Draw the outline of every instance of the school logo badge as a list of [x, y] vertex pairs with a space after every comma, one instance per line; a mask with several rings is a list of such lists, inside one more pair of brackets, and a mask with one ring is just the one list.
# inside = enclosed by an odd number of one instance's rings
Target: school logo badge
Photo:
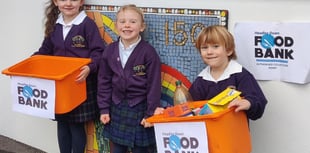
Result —
[[82, 48], [86, 46], [85, 43], [86, 45], [85, 38], [83, 36], [79, 35], [76, 36], [75, 35], [72, 39], [72, 43], [74, 43], [72, 45], [73, 47]]
[[134, 74], [138, 76], [145, 75], [146, 74], [145, 70], [146, 72], [146, 66], [144, 65], [137, 65], [133, 67]]

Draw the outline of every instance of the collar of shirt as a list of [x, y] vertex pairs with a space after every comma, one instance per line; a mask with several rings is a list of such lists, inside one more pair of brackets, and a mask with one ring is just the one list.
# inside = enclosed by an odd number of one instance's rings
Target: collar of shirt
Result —
[[242, 71], [242, 65], [241, 65], [235, 60], [230, 60], [230, 61], [227, 67], [224, 72], [220, 77], [219, 79], [215, 80], [212, 76], [210, 72], [210, 67], [208, 66], [204, 69], [202, 71], [198, 76], [202, 77], [204, 80], [216, 82], [224, 80], [230, 77], [230, 75], [237, 73], [243, 72]]
[[121, 40], [120, 38], [119, 42], [119, 51], [122, 67], [124, 68], [127, 61], [129, 57], [133, 51], [134, 49], [138, 44], [141, 40], [141, 37], [138, 38], [140, 39], [136, 40], [138, 41], [132, 44], [127, 48], [126, 49], [124, 45]]
[[63, 38], [65, 39], [68, 33], [72, 27], [72, 25], [78, 25], [83, 22], [84, 18], [87, 16], [85, 12], [86, 11], [81, 11], [70, 23], [66, 24], [65, 23], [63, 17], [64, 16], [60, 13], [57, 20], [56, 21], [56, 25], [57, 23], [62, 25], [63, 27]]

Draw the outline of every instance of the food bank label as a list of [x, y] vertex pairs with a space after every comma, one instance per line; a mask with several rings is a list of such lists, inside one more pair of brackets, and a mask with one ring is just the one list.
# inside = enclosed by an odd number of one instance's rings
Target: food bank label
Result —
[[207, 134], [206, 129], [205, 122], [176, 122], [174, 123], [158, 123], [154, 124], [155, 131], [156, 137], [156, 141], [157, 149], [159, 153], [208, 153], [208, 147]]
[[13, 102], [13, 110], [22, 113], [34, 116], [52, 119], [56, 118], [55, 117], [55, 82], [54, 80], [50, 80], [37, 78], [17, 76], [12, 76], [11, 79], [11, 90]]

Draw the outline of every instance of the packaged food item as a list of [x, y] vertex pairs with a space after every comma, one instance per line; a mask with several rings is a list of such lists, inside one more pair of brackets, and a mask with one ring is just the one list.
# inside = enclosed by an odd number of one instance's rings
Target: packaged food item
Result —
[[222, 111], [227, 108], [228, 104], [233, 100], [240, 97], [241, 92], [233, 88], [229, 87], [208, 101], [202, 108], [199, 113], [199, 115], [209, 114], [214, 113], [221, 111]]
[[173, 106], [169, 107], [164, 110], [163, 116], [166, 117], [180, 117], [198, 115], [203, 115], [210, 114], [222, 111], [226, 109], [227, 109], [228, 104], [235, 99], [240, 97], [241, 92], [233, 88], [229, 87], [211, 99], [210, 100], [206, 100], [205, 102], [198, 106], [193, 107], [190, 103], [192, 101], [182, 101], [182, 103], [178, 103]]
[[176, 117], [189, 116], [193, 116], [193, 113], [191, 109], [188, 104], [189, 103], [181, 103], [183, 104], [174, 105], [176, 106], [166, 108], [163, 113], [164, 117]]

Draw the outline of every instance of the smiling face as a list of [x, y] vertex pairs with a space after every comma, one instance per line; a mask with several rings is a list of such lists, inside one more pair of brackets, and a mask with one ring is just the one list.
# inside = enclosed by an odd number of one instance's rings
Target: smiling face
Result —
[[218, 70], [220, 71], [225, 69], [231, 59], [236, 59], [235, 46], [233, 36], [229, 33], [225, 27], [221, 26], [210, 26], [208, 27], [207, 27], [202, 30], [197, 38], [196, 43], [196, 47], [199, 51], [203, 61], [208, 65], [210, 66], [212, 70]]
[[84, 4], [84, 0], [53, 0], [54, 4], [58, 7], [59, 11], [62, 13], [65, 23], [69, 23], [70, 22], [79, 14], [80, 10], [80, 9], [83, 5]]
[[138, 8], [134, 8], [128, 7], [120, 10], [117, 14], [117, 18], [115, 24], [118, 34], [121, 38], [123, 44], [127, 47], [132, 44], [136, 42], [139, 38], [140, 36], [140, 32], [143, 32], [145, 28], [145, 26], [142, 13], [137, 11]]

